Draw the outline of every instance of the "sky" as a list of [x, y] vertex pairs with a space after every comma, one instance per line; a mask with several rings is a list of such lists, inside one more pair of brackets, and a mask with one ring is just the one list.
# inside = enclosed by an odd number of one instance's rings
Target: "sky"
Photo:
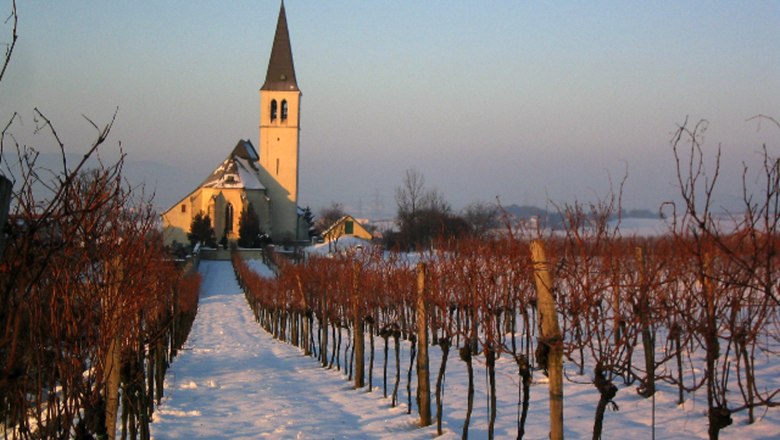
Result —
[[[390, 217], [395, 211], [394, 193], [408, 168], [423, 173], [427, 188], [437, 188], [456, 210], [476, 201], [542, 205], [602, 200], [627, 175], [623, 193], [624, 208], [657, 210], [662, 202], [678, 198], [670, 139], [680, 123], [710, 121], [704, 139], [704, 154], [711, 160], [719, 146], [723, 152], [717, 202], [730, 208], [740, 197], [743, 162], [756, 171], [764, 143], [773, 156], [780, 156], [780, 127], [747, 119], [760, 114], [780, 119], [780, 1], [588, 2], [448, 1], [285, 1], [298, 85], [302, 92], [299, 204], [317, 209], [338, 201], [357, 216]], [[85, 117], [102, 126], [117, 112], [116, 121], [103, 154], [109, 157], [121, 144], [134, 178], [144, 177], [163, 210], [195, 188], [228, 154], [240, 138], [258, 142], [259, 89], [264, 80], [279, 9], [279, 0], [118, 2], [76, 0], [64, 2], [27, 0], [18, 2], [19, 39], [0, 89], [0, 120], [4, 126], [16, 111], [20, 115], [10, 129], [16, 138], [46, 154], [58, 151], [50, 136], [35, 132], [34, 107], [51, 119], [71, 154], [84, 152], [97, 133]], [[10, 23], [1, 26], [0, 43], [10, 42]], [[0, 0], [3, 18], [10, 9], [10, 0]]]

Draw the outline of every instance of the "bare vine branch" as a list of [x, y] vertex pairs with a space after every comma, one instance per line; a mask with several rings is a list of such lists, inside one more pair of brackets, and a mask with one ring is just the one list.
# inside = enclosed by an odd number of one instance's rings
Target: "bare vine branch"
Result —
[[12, 0], [11, 11], [10, 15], [6, 20], [6, 24], [8, 21], [12, 21], [12, 31], [11, 42], [7, 44], [6, 50], [2, 67], [0, 71], [0, 80], [1, 82], [8, 66], [18, 38], [17, 30], [18, 24], [18, 17], [16, 5], [16, 0]]

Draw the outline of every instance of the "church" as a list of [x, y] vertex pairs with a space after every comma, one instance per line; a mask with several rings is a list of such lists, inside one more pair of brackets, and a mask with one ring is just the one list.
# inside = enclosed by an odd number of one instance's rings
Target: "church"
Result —
[[198, 213], [209, 216], [217, 241], [237, 241], [241, 213], [251, 209], [258, 215], [261, 228], [277, 243], [308, 239], [308, 225], [298, 204], [299, 133], [301, 92], [297, 84], [284, 6], [283, 2], [280, 10], [265, 81], [260, 90], [260, 110], [259, 141], [256, 149], [250, 140], [239, 140], [231, 152], [197, 188], [171, 207], [161, 215], [165, 243], [187, 243], [192, 221]]

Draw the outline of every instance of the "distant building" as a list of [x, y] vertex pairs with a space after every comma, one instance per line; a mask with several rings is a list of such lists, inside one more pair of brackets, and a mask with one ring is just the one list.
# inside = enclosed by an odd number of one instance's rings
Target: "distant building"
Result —
[[347, 214], [331, 225], [327, 230], [322, 233], [323, 241], [328, 242], [335, 241], [343, 237], [355, 237], [370, 241], [373, 237], [371, 233], [366, 230], [364, 226], [353, 217]]
[[265, 81], [260, 90], [260, 124], [259, 141], [257, 151], [249, 140], [240, 140], [233, 150], [202, 184], [162, 214], [163, 230], [166, 243], [177, 241], [185, 244], [193, 218], [200, 212], [209, 215], [218, 241], [224, 237], [230, 241], [238, 239], [238, 226], [241, 212], [251, 206], [259, 216], [262, 228], [275, 242], [308, 239], [308, 227], [297, 204], [298, 198], [298, 180], [300, 105], [301, 93], [297, 85], [284, 6], [282, 2], [280, 10]]

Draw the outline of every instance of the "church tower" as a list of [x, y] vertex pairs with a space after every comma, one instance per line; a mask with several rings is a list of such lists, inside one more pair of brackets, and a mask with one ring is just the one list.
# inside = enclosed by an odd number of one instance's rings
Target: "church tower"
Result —
[[300, 230], [306, 231], [300, 224], [303, 220], [299, 219], [297, 202], [298, 194], [299, 135], [301, 93], [298, 87], [295, 74], [284, 5], [282, 1], [265, 81], [260, 90], [260, 110], [259, 161], [266, 175], [265, 181], [271, 203], [271, 236], [276, 240], [307, 238], [301, 235]]

